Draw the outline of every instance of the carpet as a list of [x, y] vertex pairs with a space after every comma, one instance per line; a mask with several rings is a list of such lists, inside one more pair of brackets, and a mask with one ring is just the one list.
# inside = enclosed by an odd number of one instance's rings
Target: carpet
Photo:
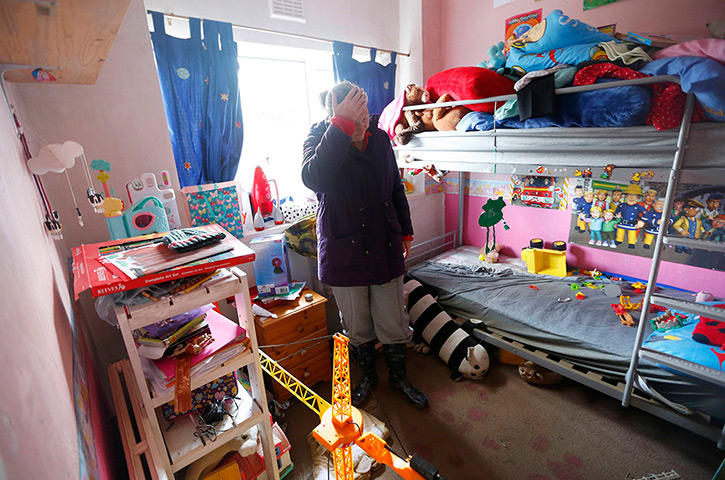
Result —
[[[408, 371], [411, 382], [429, 397], [430, 407], [421, 411], [413, 408], [387, 386], [387, 372], [380, 353], [377, 362], [380, 381], [374, 396], [363, 408], [385, 423], [390, 430], [389, 445], [401, 456], [417, 453], [438, 467], [447, 480], [601, 480], [637, 478], [673, 470], [686, 480], [712, 479], [725, 456], [713, 442], [640, 410], [622, 407], [617, 400], [568, 380], [558, 385], [538, 386], [528, 384], [519, 377], [516, 366], [493, 362], [490, 370], [480, 383], [450, 381], [448, 368], [435, 356], [418, 354], [408, 349]], [[316, 415], [296, 401], [284, 412], [287, 422], [287, 435], [292, 444], [291, 453], [295, 468], [286, 478], [290, 480], [308, 480], [312, 472], [312, 461], [306, 439], [308, 434], [318, 423]], [[382, 467], [373, 472], [372, 479], [400, 479], [390, 468]], [[326, 399], [330, 399], [330, 383], [320, 383], [313, 388]], [[353, 365], [353, 381], [360, 374]]]

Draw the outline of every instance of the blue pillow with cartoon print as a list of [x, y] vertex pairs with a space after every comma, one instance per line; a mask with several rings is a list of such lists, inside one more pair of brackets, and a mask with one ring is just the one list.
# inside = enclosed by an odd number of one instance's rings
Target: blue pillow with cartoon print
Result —
[[511, 45], [512, 52], [516, 49], [523, 53], [541, 53], [574, 45], [589, 44], [615, 40], [612, 37], [579, 20], [573, 19], [563, 14], [561, 10], [557, 9], [553, 11], [538, 24], [531, 28], [522, 36], [514, 41]]

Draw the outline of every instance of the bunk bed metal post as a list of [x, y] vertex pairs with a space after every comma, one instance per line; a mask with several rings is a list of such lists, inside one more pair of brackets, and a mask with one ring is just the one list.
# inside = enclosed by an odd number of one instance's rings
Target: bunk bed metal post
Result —
[[663, 213], [655, 243], [648, 281], [643, 301], [631, 359], [629, 369], [626, 375], [626, 382], [622, 402], [623, 407], [629, 406], [631, 396], [639, 362], [639, 352], [642, 346], [645, 329], [648, 318], [652, 295], [656, 288], [656, 283], [661, 262], [661, 257], [664, 240], [669, 224], [675, 195], [679, 181], [679, 176], [685, 154], [695, 102], [694, 94], [690, 92], [687, 96], [682, 120], [677, 140], [676, 149], [672, 166], [670, 170]]
[[458, 204], [458, 208], [457, 233], [457, 237], [455, 240], [455, 247], [459, 247], [462, 246], [463, 232], [463, 226], [465, 186], [464, 187], [465, 176], [465, 172], [461, 171], [459, 173], [459, 181]]

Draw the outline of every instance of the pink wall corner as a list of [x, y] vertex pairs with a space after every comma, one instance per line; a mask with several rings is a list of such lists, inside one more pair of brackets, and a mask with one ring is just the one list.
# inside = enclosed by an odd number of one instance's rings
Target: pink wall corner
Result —
[[442, 0], [427, 0], [422, 3], [422, 23], [421, 28], [423, 33], [422, 38], [423, 60], [423, 84], [432, 75], [443, 69], [442, 52], [443, 25], [442, 4]]
[[[571, 217], [571, 212], [519, 206], [508, 205], [503, 210], [505, 221], [511, 228], [506, 231], [500, 223], [496, 227], [496, 241], [506, 247], [501, 251], [504, 255], [520, 257], [521, 249], [529, 246], [530, 239], [537, 237], [544, 239], [547, 248], [553, 241], [562, 240], [568, 242]], [[652, 260], [641, 257], [569, 244], [567, 251], [567, 264], [581, 268], [599, 270], [647, 280]], [[703, 290], [708, 291], [718, 296], [725, 297], [725, 272], [716, 271], [677, 263], [663, 262], [658, 278], [658, 284], [669, 285], [695, 292]], [[483, 247], [486, 242], [486, 230], [478, 225], [478, 217], [487, 198], [466, 195], [464, 203], [464, 227], [463, 244]], [[446, 232], [455, 230], [458, 216], [458, 196], [454, 194], [446, 194], [445, 209]]]
[[637, 31], [684, 36], [709, 36], [706, 26], [707, 22], [722, 19], [723, 0], [623, 0], [584, 12], [581, 0], [549, 0], [545, 2], [530, 0], [518, 0], [493, 10], [492, 1], [468, 0], [457, 0], [453, 2], [447, 2], [441, 12], [442, 29], [440, 70], [461, 66], [474, 65], [488, 59], [487, 51], [490, 46], [503, 40], [505, 20], [512, 16], [541, 8], [544, 17], [556, 9], [560, 9], [567, 15], [595, 26], [617, 23], [617, 32]]

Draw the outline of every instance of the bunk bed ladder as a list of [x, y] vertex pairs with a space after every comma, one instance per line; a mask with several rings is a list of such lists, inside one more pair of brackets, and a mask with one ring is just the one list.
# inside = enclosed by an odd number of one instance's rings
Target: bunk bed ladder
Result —
[[[654, 247], [648, 282], [643, 301], [630, 364], [626, 377], [626, 382], [621, 404], [626, 407], [630, 404], [639, 364], [639, 360], [642, 354], [642, 346], [645, 330], [648, 320], [650, 305], [675, 306], [684, 310], [699, 314], [705, 307], [710, 315], [710, 310], [717, 310], [712, 307], [708, 308], [694, 303], [655, 295], [656, 284], [662, 259], [663, 245], [668, 244], [678, 245], [683, 244], [696, 248], [712, 248], [712, 245], [705, 245], [713, 242], [705, 242], [697, 240], [682, 240], [667, 236], [673, 204], [677, 189], [685, 155], [687, 143], [690, 132], [692, 114], [694, 109], [695, 99], [693, 93], [687, 94], [684, 112], [677, 140], [677, 146], [669, 176], [662, 219]], [[718, 448], [725, 449], [725, 426], [718, 442]], [[725, 318], [725, 312], [714, 312], [714, 313]], [[675, 365], [682, 370], [682, 362]], [[717, 250], [724, 250], [721, 245]]]

